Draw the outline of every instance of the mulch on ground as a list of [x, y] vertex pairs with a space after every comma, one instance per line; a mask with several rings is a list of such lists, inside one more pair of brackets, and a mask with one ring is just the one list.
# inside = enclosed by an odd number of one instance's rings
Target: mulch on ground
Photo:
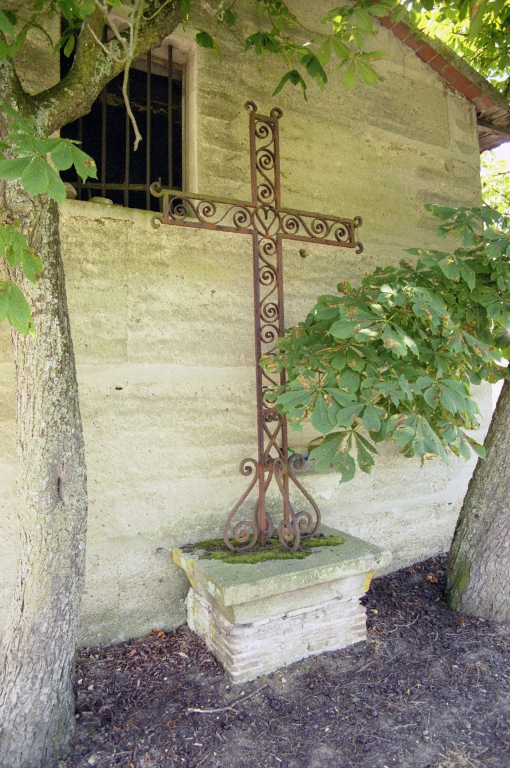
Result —
[[78, 653], [76, 683], [76, 730], [70, 755], [59, 763], [60, 768], [118, 767], [135, 768], [347, 768], [354, 765], [369, 768], [510, 768], [510, 626], [454, 614], [443, 601], [447, 561], [443, 556], [374, 580], [365, 600], [368, 614], [368, 642], [337, 652], [321, 654], [241, 686], [231, 684], [203, 643], [184, 626], [169, 632], [158, 630], [146, 637], [101, 649], [83, 648]]

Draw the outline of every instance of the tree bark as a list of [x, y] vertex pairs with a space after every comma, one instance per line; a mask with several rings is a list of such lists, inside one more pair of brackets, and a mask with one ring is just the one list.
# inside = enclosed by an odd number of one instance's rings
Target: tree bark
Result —
[[461, 510], [449, 556], [447, 595], [450, 607], [460, 612], [494, 620], [510, 620], [510, 489], [510, 381], [505, 381], [485, 442], [486, 459], [478, 461]]
[[13, 609], [0, 654], [0, 768], [41, 768], [48, 765], [68, 744], [74, 725], [72, 678], [80, 603], [84, 580], [87, 501], [85, 461], [75, 365], [66, 300], [64, 274], [60, 250], [58, 206], [43, 195], [31, 200], [14, 182], [7, 185], [3, 208], [22, 221], [25, 235], [44, 262], [44, 270], [40, 281], [34, 285], [17, 273], [16, 280], [31, 304], [35, 334], [24, 338], [13, 330], [17, 385], [18, 511], [21, 524], [21, 551]]
[[[27, 239], [42, 259], [45, 271], [36, 286], [25, 279], [19, 268], [13, 276], [31, 304], [35, 334], [26, 338], [12, 332], [17, 379], [18, 509], [21, 526], [21, 550], [13, 609], [0, 652], [0, 768], [46, 768], [67, 748], [74, 726], [74, 704], [72, 682], [79, 612], [84, 581], [87, 504], [85, 458], [74, 360], [60, 248], [58, 206], [43, 195], [31, 200], [15, 181], [4, 185], [0, 208], [20, 220]], [[0, 98], [33, 119], [42, 138], [88, 111], [101, 90], [124, 66], [96, 46], [87, 24], [80, 34], [75, 61], [68, 76], [55, 86], [33, 97], [24, 92], [11, 60], [0, 61]], [[161, 2], [159, 12], [141, 21], [135, 54], [140, 56], [174, 30], [183, 17], [182, 4]], [[103, 21], [96, 12], [88, 22], [100, 38]], [[1, 119], [0, 134], [3, 139], [7, 129]], [[112, 53], [118, 53], [112, 40]]]

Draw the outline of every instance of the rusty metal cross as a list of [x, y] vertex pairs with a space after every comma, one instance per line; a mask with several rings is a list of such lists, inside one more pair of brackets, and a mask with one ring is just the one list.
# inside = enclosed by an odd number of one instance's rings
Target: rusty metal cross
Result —
[[[162, 212], [153, 216], [152, 225], [158, 228], [161, 224], [233, 232], [252, 236], [253, 245], [253, 273], [255, 328], [256, 384], [258, 437], [258, 457], [243, 459], [239, 471], [251, 480], [248, 487], [230, 513], [224, 527], [224, 542], [231, 549], [250, 550], [258, 541], [263, 545], [274, 533], [274, 525], [266, 506], [266, 495], [273, 478], [282, 497], [283, 516], [277, 527], [278, 536], [283, 546], [292, 551], [298, 548], [301, 538], [316, 533], [320, 525], [320, 512], [317, 505], [293, 473], [304, 465], [304, 458], [298, 454], [289, 455], [286, 418], [273, 407], [271, 395], [285, 382], [285, 373], [280, 374], [278, 379], [258, 364], [261, 356], [273, 354], [278, 338], [284, 334], [284, 313], [282, 239], [355, 249], [360, 254], [364, 248], [357, 239], [357, 230], [361, 223], [361, 218], [347, 219], [284, 208], [281, 204], [279, 139], [279, 122], [283, 112], [275, 107], [268, 116], [259, 114], [253, 101], [244, 105], [249, 112], [251, 179], [252, 200], [248, 202], [208, 198], [164, 188], [157, 182], [151, 186], [152, 195], [162, 198]], [[257, 485], [258, 490], [253, 519], [234, 522], [236, 515]], [[313, 511], [295, 511], [290, 498], [290, 482], [294, 485], [308, 501]]]

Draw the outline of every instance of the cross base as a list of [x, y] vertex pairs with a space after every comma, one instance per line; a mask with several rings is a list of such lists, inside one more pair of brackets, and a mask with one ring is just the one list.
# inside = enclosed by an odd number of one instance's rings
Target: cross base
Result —
[[[276, 528], [279, 540], [283, 547], [292, 552], [297, 550], [302, 538], [313, 535], [318, 532], [321, 522], [320, 510], [311, 496], [296, 478], [294, 472], [302, 468], [306, 462], [301, 454], [288, 455], [287, 451], [277, 458], [265, 455], [261, 462], [251, 458], [245, 459], [241, 462], [240, 471], [243, 476], [254, 475], [247, 489], [233, 508], [224, 526], [223, 533], [224, 542], [229, 549], [239, 551], [247, 551], [253, 548], [258, 542], [262, 545], [271, 538], [275, 530], [275, 525], [266, 508], [266, 493], [274, 478], [282, 499], [283, 509], [283, 517]], [[235, 524], [231, 534], [229, 530], [237, 512], [257, 486], [259, 495], [254, 508], [253, 520], [243, 520]], [[313, 512], [302, 510], [295, 512], [289, 494], [291, 483], [297, 488], [312, 507]], [[231, 537], [237, 545], [232, 544]]]
[[262, 569], [259, 564], [228, 564], [211, 559], [202, 559], [203, 551], [189, 553], [177, 548], [173, 552], [174, 561], [185, 570], [191, 585], [187, 598], [188, 626], [202, 638], [235, 683], [246, 682], [302, 659], [326, 651], [334, 651], [366, 639], [366, 611], [359, 601], [368, 588], [375, 570], [385, 567], [391, 562], [391, 555], [374, 545], [335, 530], [325, 528], [326, 535], [342, 535], [344, 544], [316, 549], [305, 560], [265, 561]]

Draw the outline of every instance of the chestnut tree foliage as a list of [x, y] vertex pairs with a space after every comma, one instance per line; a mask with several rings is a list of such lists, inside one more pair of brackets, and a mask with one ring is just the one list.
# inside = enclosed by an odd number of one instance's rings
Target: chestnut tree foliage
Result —
[[276, 406], [298, 430], [307, 416], [321, 436], [312, 442], [310, 455], [319, 471], [331, 465], [341, 473], [341, 483], [353, 479], [357, 468], [369, 474], [377, 457], [377, 443], [388, 440], [399, 446], [406, 457], [439, 458], [448, 463], [448, 452], [469, 459], [472, 451], [484, 458], [485, 450], [469, 433], [478, 427], [478, 409], [470, 388], [485, 380], [494, 383], [507, 375], [501, 358], [510, 356], [510, 236], [507, 218], [489, 207], [473, 209], [428, 205], [428, 209], [442, 221], [437, 234], [452, 238], [453, 250], [408, 249], [416, 262], [402, 260], [399, 267], [378, 267], [373, 273], [365, 275], [358, 289], [345, 282], [337, 284], [338, 293], [320, 296], [305, 321], [290, 329], [278, 345], [277, 354], [262, 361], [270, 370], [286, 370], [288, 382], [277, 395]]

